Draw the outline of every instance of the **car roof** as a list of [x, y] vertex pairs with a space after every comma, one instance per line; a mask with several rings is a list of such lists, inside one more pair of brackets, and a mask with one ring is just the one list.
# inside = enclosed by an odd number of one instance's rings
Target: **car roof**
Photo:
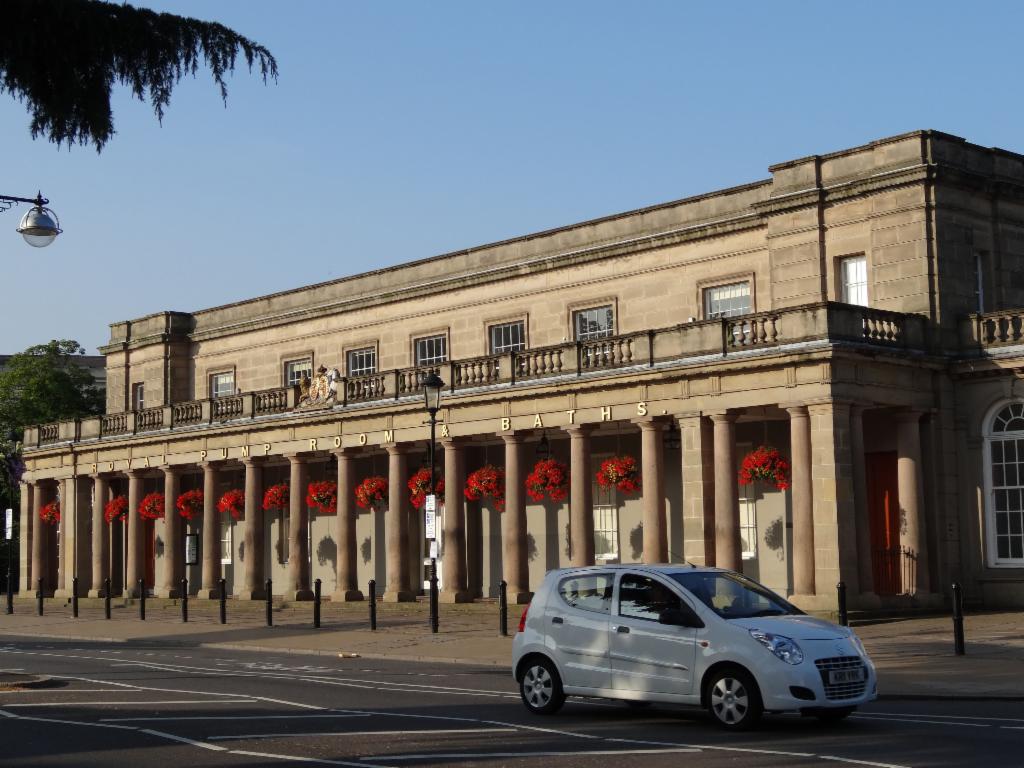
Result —
[[630, 570], [666, 574], [685, 572], [733, 573], [728, 569], [705, 566], [698, 566], [687, 563], [672, 563], [656, 564], [634, 563], [583, 566], [555, 569], [549, 572], [548, 575], [583, 574], [590, 572], [602, 572]]

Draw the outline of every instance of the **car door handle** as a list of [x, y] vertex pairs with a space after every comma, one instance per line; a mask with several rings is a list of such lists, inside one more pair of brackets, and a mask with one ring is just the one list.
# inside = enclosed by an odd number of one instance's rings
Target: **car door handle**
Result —
[[564, 622], [563, 618], [561, 617], [557, 617], [557, 616], [552, 618], [552, 623], [555, 624], [563, 624]]
[[627, 634], [630, 632], [630, 628], [628, 626], [620, 625], [616, 627], [616, 632], [620, 634]]

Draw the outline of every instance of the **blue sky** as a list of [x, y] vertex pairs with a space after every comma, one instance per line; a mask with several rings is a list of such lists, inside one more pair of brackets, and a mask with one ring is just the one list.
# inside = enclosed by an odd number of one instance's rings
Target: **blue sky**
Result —
[[0, 96], [0, 193], [31, 197], [40, 188], [50, 199], [66, 232], [49, 249], [30, 249], [15, 232], [19, 209], [0, 214], [0, 354], [55, 338], [76, 338], [92, 351], [109, 338], [108, 323], [167, 309], [187, 312], [768, 177], [767, 165], [919, 128], [941, 129], [980, 144], [1023, 152], [1019, 46], [1024, 4], [915, 2], [881, 3], [741, 2], [336, 2], [305, 0], [150, 0], [147, 7], [221, 22], [269, 47], [280, 64], [280, 79], [268, 85], [241, 70], [231, 79], [227, 110], [206, 71], [180, 83], [161, 127], [148, 107], [118, 89], [114, 103], [116, 135], [100, 155], [88, 147], [60, 148], [29, 136], [24, 105]]

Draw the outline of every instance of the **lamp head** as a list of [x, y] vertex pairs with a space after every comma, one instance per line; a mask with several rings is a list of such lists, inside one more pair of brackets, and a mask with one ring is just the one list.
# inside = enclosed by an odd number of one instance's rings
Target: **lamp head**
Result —
[[422, 379], [422, 386], [424, 393], [426, 409], [429, 413], [434, 414], [439, 410], [440, 404], [441, 396], [445, 383], [436, 373], [430, 372]]
[[39, 194], [36, 199], [34, 206], [23, 216], [17, 229], [28, 244], [34, 247], [45, 247], [51, 244], [62, 231], [59, 225], [59, 221], [55, 213], [44, 205], [47, 201]]

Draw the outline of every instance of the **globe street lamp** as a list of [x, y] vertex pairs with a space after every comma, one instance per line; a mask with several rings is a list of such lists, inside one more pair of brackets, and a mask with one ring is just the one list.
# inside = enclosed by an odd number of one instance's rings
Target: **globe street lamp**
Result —
[[28, 244], [34, 247], [45, 247], [51, 244], [62, 231], [59, 225], [59, 221], [55, 213], [47, 207], [49, 200], [42, 197], [41, 193], [37, 193], [37, 197], [33, 199], [4, 195], [0, 195], [0, 211], [8, 210], [14, 203], [29, 203], [34, 206], [23, 216], [17, 229]]
[[[436, 415], [440, 405], [441, 396], [445, 383], [435, 372], [430, 372], [422, 381], [426, 407], [430, 420], [430, 436], [429, 453], [430, 473], [429, 494], [427, 498], [427, 505], [436, 514], [435, 473], [435, 445]], [[432, 633], [438, 633], [438, 600], [436, 576], [436, 558], [431, 556], [430, 573], [430, 589], [429, 593], [430, 607], [430, 624]], [[435, 535], [436, 533], [436, 516], [435, 518]]]

